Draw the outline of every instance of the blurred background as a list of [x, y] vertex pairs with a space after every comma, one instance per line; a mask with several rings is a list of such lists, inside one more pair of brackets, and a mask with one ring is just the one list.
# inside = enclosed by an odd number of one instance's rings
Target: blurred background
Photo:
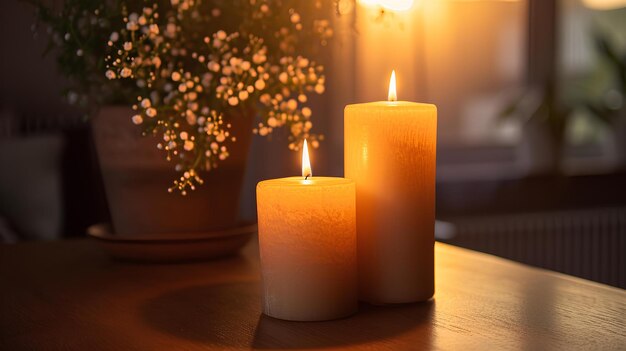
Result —
[[[398, 76], [398, 99], [434, 103], [438, 106], [437, 226], [438, 240], [608, 284], [626, 288], [626, 42], [626, 0], [431, 0], [359, 1], [343, 0], [338, 3], [334, 37], [329, 55], [323, 58], [327, 74], [327, 92], [314, 102], [314, 128], [326, 138], [311, 156], [314, 175], [343, 176], [343, 109], [346, 104], [386, 99], [389, 74], [394, 68]], [[0, 241], [47, 240], [84, 236], [88, 225], [111, 221], [88, 120], [63, 99], [64, 78], [58, 73], [53, 55], [42, 56], [48, 40], [33, 34], [34, 12], [30, 5], [11, 0], [0, 2], [0, 161]], [[253, 221], [256, 215], [254, 188], [259, 180], [299, 174], [299, 154], [288, 150], [286, 138], [277, 133], [269, 139], [254, 137], [241, 202], [241, 217]]]

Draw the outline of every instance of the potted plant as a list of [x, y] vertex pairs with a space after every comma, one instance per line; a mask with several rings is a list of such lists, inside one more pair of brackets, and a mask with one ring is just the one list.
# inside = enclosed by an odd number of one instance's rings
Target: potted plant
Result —
[[280, 127], [288, 130], [288, 148], [298, 151], [305, 137], [314, 148], [322, 138], [312, 132], [312, 110], [307, 104], [311, 95], [324, 93], [324, 67], [309, 57], [325, 47], [333, 32], [327, 17], [336, 5], [332, 0], [301, 1], [293, 0], [236, 0], [106, 1], [66, 0], [61, 8], [56, 9], [35, 1], [39, 22], [46, 26], [51, 38], [50, 47], [56, 49], [58, 65], [71, 84], [66, 93], [69, 101], [84, 109], [93, 119], [93, 134], [104, 180], [115, 232], [125, 236], [160, 233], [201, 232], [236, 226], [238, 202], [251, 134], [267, 136]]

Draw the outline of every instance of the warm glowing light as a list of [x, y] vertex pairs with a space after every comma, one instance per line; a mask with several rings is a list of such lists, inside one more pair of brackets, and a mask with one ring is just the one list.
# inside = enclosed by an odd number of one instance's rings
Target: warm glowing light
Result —
[[587, 7], [592, 9], [601, 10], [610, 10], [619, 8], [626, 7], [626, 0], [583, 0], [583, 4]]
[[305, 181], [307, 178], [312, 176], [311, 164], [310, 163], [308, 148], [306, 139], [305, 138], [303, 146], [302, 159], [302, 176], [305, 177]]
[[389, 84], [388, 97], [388, 101], [397, 101], [396, 85], [396, 81], [395, 70], [392, 70], [392, 72]]
[[414, 0], [359, 0], [360, 3], [366, 5], [377, 5], [389, 10], [396, 11], [405, 11], [410, 9], [414, 4]]

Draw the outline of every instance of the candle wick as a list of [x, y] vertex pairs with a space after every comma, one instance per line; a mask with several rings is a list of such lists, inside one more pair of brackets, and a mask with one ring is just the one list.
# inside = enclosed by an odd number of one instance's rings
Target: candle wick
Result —
[[308, 173], [305, 177], [305, 180], [307, 180], [309, 176], [309, 175]]

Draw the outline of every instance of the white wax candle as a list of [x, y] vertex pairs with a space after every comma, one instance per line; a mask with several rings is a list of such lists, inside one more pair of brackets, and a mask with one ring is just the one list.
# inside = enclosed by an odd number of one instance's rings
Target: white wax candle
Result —
[[310, 168], [303, 166], [304, 177], [294, 177], [262, 181], [257, 186], [257, 203], [259, 238], [263, 286], [264, 313], [275, 318], [302, 321], [314, 321], [340, 318], [356, 313], [358, 300], [357, 285], [355, 196], [355, 186], [353, 180], [327, 177], [310, 177]]

